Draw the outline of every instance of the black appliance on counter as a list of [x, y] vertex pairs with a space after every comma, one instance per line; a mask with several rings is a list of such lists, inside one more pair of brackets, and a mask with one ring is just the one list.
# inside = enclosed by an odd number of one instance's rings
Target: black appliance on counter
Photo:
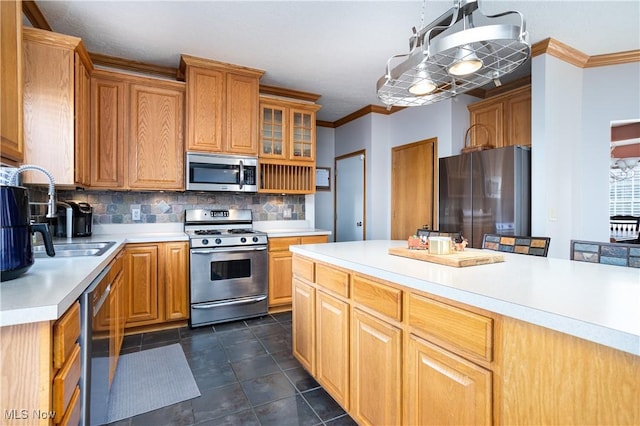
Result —
[[0, 281], [6, 281], [14, 279], [25, 273], [34, 264], [34, 257], [32, 247], [32, 234], [39, 231], [42, 235], [44, 240], [47, 255], [54, 257], [55, 253], [49, 229], [45, 223], [31, 223], [31, 219], [28, 194], [27, 189], [23, 187], [0, 185], [0, 240], [2, 252], [0, 258], [1, 264]]
[[57, 237], [67, 237], [67, 216], [70, 211], [72, 214], [72, 237], [82, 237], [91, 236], [92, 232], [92, 219], [93, 209], [89, 203], [80, 201], [70, 200], [57, 203], [57, 220], [54, 227], [54, 235]]

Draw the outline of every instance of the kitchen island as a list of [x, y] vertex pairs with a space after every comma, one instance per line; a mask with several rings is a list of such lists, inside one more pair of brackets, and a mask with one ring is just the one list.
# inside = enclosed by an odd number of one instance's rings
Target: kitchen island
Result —
[[638, 269], [505, 253], [505, 262], [457, 268], [389, 255], [388, 248], [406, 246], [406, 241], [367, 241], [290, 247], [294, 254], [293, 281], [294, 354], [303, 365], [359, 423], [424, 424], [428, 423], [505, 424], [640, 424], [640, 276]]

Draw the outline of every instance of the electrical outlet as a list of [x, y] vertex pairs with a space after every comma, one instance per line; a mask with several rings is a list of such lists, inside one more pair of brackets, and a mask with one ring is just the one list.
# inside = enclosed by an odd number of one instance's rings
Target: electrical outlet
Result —
[[290, 208], [285, 208], [283, 214], [283, 218], [291, 218], [291, 216], [292, 212]]
[[132, 220], [137, 221], [139, 221], [141, 218], [141, 209], [139, 208], [132, 208], [131, 210], [132, 216]]

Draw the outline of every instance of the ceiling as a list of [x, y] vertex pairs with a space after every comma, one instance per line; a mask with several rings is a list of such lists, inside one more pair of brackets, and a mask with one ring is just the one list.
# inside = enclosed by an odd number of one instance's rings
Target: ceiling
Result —
[[[264, 70], [263, 84], [319, 94], [322, 108], [317, 115], [318, 120], [334, 122], [368, 105], [383, 105], [376, 96], [376, 82], [384, 73], [389, 56], [408, 52], [412, 26], [420, 27], [424, 1], [299, 1], [36, 1], [37, 5], [54, 31], [81, 37], [90, 52], [176, 68], [182, 53]], [[612, 1], [510, 1], [480, 0], [480, 9], [488, 15], [515, 9], [524, 15], [532, 44], [551, 37], [590, 56], [640, 49], [640, 0]], [[434, 20], [453, 5], [453, 0], [426, 0], [424, 24]]]

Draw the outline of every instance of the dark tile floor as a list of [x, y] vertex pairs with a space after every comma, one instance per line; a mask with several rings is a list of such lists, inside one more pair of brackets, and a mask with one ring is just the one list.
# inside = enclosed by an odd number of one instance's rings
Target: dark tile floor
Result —
[[281, 313], [257, 318], [192, 329], [185, 328], [126, 336], [123, 345], [123, 354], [175, 343], [181, 344], [201, 393], [199, 397], [114, 423], [113, 426], [206, 425], [326, 425], [335, 426], [356, 424], [344, 411], [301, 366], [291, 353], [291, 313]]

